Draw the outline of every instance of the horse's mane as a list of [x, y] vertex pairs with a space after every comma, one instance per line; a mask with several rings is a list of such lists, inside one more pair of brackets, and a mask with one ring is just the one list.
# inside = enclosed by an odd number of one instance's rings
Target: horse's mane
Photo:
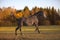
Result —
[[34, 15], [38, 16], [40, 16], [38, 15], [43, 16], [43, 11], [39, 11], [35, 13], [34, 14]]
[[43, 11], [39, 11], [37, 12], [33, 14], [35, 15], [31, 15], [28, 17], [37, 16], [43, 16]]

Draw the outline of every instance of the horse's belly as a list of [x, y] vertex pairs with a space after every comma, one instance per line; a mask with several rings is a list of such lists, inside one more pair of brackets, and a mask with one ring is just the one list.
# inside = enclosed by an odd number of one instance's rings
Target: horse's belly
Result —
[[27, 25], [32, 25], [34, 23], [32, 22], [27, 22], [26, 21]]

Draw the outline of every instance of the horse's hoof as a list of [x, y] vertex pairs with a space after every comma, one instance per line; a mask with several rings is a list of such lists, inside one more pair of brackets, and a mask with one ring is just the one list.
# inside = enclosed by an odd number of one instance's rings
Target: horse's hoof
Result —
[[17, 35], [17, 33], [14, 34]]
[[40, 33], [40, 31], [37, 32]]
[[39, 34], [41, 33], [39, 32], [38, 32]]
[[21, 35], [25, 35], [23, 34], [21, 33]]
[[15, 35], [17, 35], [16, 33]]

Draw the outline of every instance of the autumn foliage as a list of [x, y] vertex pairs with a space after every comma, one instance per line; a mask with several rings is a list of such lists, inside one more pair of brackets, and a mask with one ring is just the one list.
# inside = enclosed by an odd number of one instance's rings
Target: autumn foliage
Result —
[[[44, 19], [43, 16], [41, 16], [43, 17], [39, 16], [39, 25], [60, 25], [60, 10], [58, 9], [57, 11], [54, 7], [50, 8], [51, 7], [47, 8], [49, 7], [45, 8], [39, 7], [41, 8], [37, 7], [32, 8], [32, 10], [28, 10], [30, 9], [26, 6], [25, 7], [23, 10], [18, 10], [10, 7], [6, 8], [0, 8], [0, 26], [9, 26], [16, 25], [16, 21], [11, 15], [11, 14], [15, 14], [13, 15], [17, 18], [27, 17], [26, 18], [31, 15], [33, 15], [39, 11], [43, 11]], [[44, 21], [41, 20], [42, 18], [43, 20]]]

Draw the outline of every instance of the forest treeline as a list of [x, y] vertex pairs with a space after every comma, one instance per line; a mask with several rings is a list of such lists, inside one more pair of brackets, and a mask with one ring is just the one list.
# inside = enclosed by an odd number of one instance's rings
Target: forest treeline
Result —
[[39, 16], [39, 25], [60, 25], [60, 10], [58, 9], [57, 11], [54, 7], [50, 8], [50, 7], [45, 8], [39, 7], [35, 7], [30, 10], [26, 5], [24, 8], [25, 9], [19, 10], [18, 10], [14, 8], [8, 7], [4, 8], [6, 7], [0, 8], [0, 26], [13, 26], [17, 25], [16, 21], [11, 15], [13, 12], [16, 16], [16, 12], [19, 11], [18, 14], [20, 13], [21, 14], [17, 16], [23, 17], [23, 15], [21, 15], [23, 12], [24, 16], [25, 17], [29, 17], [27, 16], [33, 15], [39, 11], [43, 11], [43, 16]]

